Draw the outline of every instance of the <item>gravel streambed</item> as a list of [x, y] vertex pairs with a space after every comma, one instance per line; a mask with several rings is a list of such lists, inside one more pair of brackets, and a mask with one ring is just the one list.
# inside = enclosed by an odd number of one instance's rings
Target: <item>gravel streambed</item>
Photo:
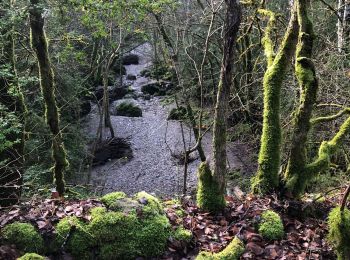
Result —
[[[105, 193], [113, 191], [123, 191], [128, 194], [132, 194], [143, 190], [147, 192], [152, 192], [161, 196], [181, 194], [183, 179], [183, 167], [173, 155], [175, 154], [179, 155], [183, 149], [182, 135], [180, 122], [176, 121], [166, 121], [170, 106], [162, 106], [162, 97], [153, 97], [149, 100], [140, 97], [136, 99], [124, 99], [116, 101], [111, 104], [111, 110], [119, 103], [125, 101], [129, 101], [139, 106], [142, 110], [142, 117], [128, 117], [111, 115], [111, 120], [117, 137], [125, 138], [129, 140], [133, 153], [133, 158], [129, 160], [122, 159], [112, 160], [103, 165], [92, 168], [91, 177], [91, 184], [99, 189], [100, 192]], [[137, 97], [141, 92], [141, 86], [152, 81], [151, 79], [140, 76], [140, 72], [146, 68], [152, 65], [151, 58], [151, 48], [147, 43], [136, 48], [133, 53], [139, 55], [139, 64], [125, 66], [128, 74], [136, 75], [136, 80], [129, 82]], [[196, 153], [192, 154], [196, 159], [189, 164], [188, 171], [188, 190], [194, 190], [196, 186], [196, 170], [200, 162]], [[97, 109], [95, 106], [93, 110], [87, 117], [86, 131], [91, 137], [95, 136], [99, 120]], [[187, 126], [183, 125], [186, 143], [191, 145], [195, 142], [193, 134]], [[209, 156], [211, 150], [211, 135], [207, 134], [203, 141], [204, 149]], [[228, 156], [230, 163], [230, 168], [235, 167], [238, 162], [229, 149]], [[104, 129], [104, 138], [109, 138], [109, 133], [108, 129]]]

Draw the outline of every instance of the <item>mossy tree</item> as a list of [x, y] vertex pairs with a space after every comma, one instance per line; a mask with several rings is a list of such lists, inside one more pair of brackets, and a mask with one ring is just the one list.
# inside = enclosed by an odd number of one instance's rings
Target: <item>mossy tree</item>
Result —
[[296, 11], [296, 5], [294, 4], [291, 10], [291, 16], [288, 27], [283, 40], [276, 55], [273, 46], [272, 34], [276, 20], [276, 16], [273, 12], [265, 10], [259, 10], [263, 15], [267, 15], [270, 19], [267, 27], [265, 31], [265, 36], [263, 40], [267, 62], [267, 69], [265, 73], [263, 82], [264, 94], [263, 126], [261, 140], [261, 145], [259, 153], [258, 166], [258, 170], [252, 182], [252, 190], [256, 193], [267, 193], [271, 192], [277, 188], [279, 184], [279, 178], [281, 139], [280, 111], [281, 88], [293, 55], [295, 51], [296, 42], [298, 33]]
[[[213, 141], [213, 178], [216, 184], [218, 185], [219, 197], [224, 197], [226, 190], [226, 173], [227, 169], [226, 164], [226, 149], [227, 127], [228, 106], [232, 80], [235, 48], [238, 33], [241, 21], [241, 6], [236, 0], [230, 0], [226, 2], [226, 12], [223, 36], [223, 55], [222, 59], [220, 79], [218, 87], [214, 118]], [[217, 201], [221, 205], [222, 198], [218, 198]]]
[[[21, 194], [21, 188], [23, 172], [24, 154], [24, 145], [25, 137], [24, 133], [25, 121], [25, 112], [26, 110], [23, 96], [17, 73], [15, 46], [15, 27], [13, 14], [14, 6], [14, 0], [3, 2], [3, 9], [0, 10], [1, 28], [1, 36], [0, 38], [2, 43], [0, 57], [1, 68], [0, 85], [0, 104], [6, 110], [1, 112], [5, 113], [9, 112], [16, 118], [10, 122], [5, 122], [7, 130], [1, 133], [6, 137], [5, 144], [0, 144], [0, 163], [4, 163], [0, 168], [0, 206], [7, 206], [17, 202]], [[2, 118], [5, 120], [6, 116]]]
[[[312, 60], [312, 56], [314, 37], [313, 26], [308, 17], [307, 10], [307, 4], [305, 0], [299, 0], [297, 3], [297, 7], [299, 30], [298, 41], [295, 64], [295, 72], [300, 88], [300, 98], [299, 105], [295, 113], [291, 147], [289, 159], [285, 175], [285, 179], [287, 183], [287, 187], [295, 194], [294, 187], [291, 186], [302, 184], [295, 180], [299, 176], [303, 179], [305, 168], [307, 162], [306, 145], [311, 124], [310, 120], [312, 115], [312, 111], [317, 97], [318, 85], [318, 81], [316, 77], [315, 68]], [[290, 180], [294, 180], [292, 185]]]
[[36, 54], [38, 62], [39, 69], [40, 85], [45, 104], [45, 115], [46, 121], [50, 129], [52, 136], [52, 157], [54, 162], [53, 171], [57, 191], [61, 196], [64, 192], [65, 187], [64, 178], [64, 173], [68, 165], [68, 162], [66, 158], [66, 153], [63, 142], [59, 124], [59, 111], [55, 97], [55, 86], [54, 75], [48, 52], [48, 46], [44, 28], [44, 22], [43, 11], [44, 9], [43, 2], [39, 0], [31, 0], [29, 12], [31, 35], [31, 44]]
[[197, 198], [197, 204], [201, 209], [206, 210], [210, 212], [217, 212], [223, 209], [225, 205], [224, 193], [220, 190], [220, 186], [217, 182], [213, 175], [209, 165], [207, 162], [202, 162], [199, 167], [197, 172], [198, 182], [198, 186], [196, 198]]
[[[348, 197], [350, 193], [350, 186], [349, 184], [346, 190], [341, 201], [341, 205], [335, 208], [329, 213], [328, 220], [328, 225], [329, 231], [328, 236], [328, 240], [335, 248], [337, 255], [338, 260], [345, 260], [350, 259], [350, 209], [346, 208], [346, 204]], [[348, 171], [349, 173], [349, 168]]]
[[322, 142], [317, 158], [313, 162], [308, 163], [306, 152], [306, 145], [310, 128], [315, 123], [330, 121], [339, 117], [349, 110], [345, 108], [342, 112], [335, 116], [323, 117], [311, 119], [312, 110], [317, 98], [318, 85], [314, 65], [311, 59], [312, 55], [313, 41], [314, 35], [313, 30], [313, 26], [307, 14], [308, 4], [308, 0], [297, 0], [297, 8], [299, 28], [299, 38], [296, 56], [295, 72], [301, 89], [300, 101], [295, 116], [293, 135], [289, 159], [286, 171], [284, 176], [286, 189], [289, 194], [296, 197], [303, 193], [307, 184], [316, 174], [329, 169], [331, 156], [336, 152], [338, 148], [343, 142], [345, 137], [350, 131], [350, 117], [345, 121], [338, 132], [331, 140]]

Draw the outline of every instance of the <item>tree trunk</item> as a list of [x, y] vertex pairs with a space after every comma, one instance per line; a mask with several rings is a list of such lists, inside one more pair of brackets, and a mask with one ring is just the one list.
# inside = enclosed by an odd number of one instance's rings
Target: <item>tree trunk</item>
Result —
[[111, 120], [109, 106], [109, 96], [108, 85], [109, 65], [107, 61], [104, 69], [103, 76], [103, 103], [102, 107], [104, 119], [104, 123], [105, 127], [108, 127], [110, 131], [111, 138], [114, 138], [115, 136], [114, 130], [112, 125]]
[[285, 176], [287, 189], [296, 195], [300, 191], [304, 190], [303, 175], [307, 161], [306, 146], [308, 134], [311, 126], [310, 120], [312, 115], [312, 111], [317, 98], [318, 84], [316, 76], [314, 64], [312, 60], [313, 43], [314, 37], [313, 26], [307, 15], [307, 7], [306, 0], [299, 0], [297, 5], [299, 29], [299, 36], [296, 54], [295, 71], [300, 88], [300, 97], [299, 106], [296, 111], [295, 115], [290, 154]]
[[272, 192], [278, 187], [279, 183], [280, 152], [281, 144], [280, 108], [281, 90], [282, 84], [287, 72], [289, 65], [291, 62], [291, 58], [295, 51], [296, 41], [298, 33], [297, 22], [294, 5], [292, 9], [292, 13], [289, 24], [282, 43], [276, 56], [275, 57], [273, 43], [271, 35], [276, 19], [275, 14], [269, 11], [261, 10], [263, 14], [270, 16], [269, 24], [265, 31], [264, 44], [268, 67], [265, 73], [263, 82], [264, 92], [264, 103], [263, 126], [258, 163], [258, 171], [252, 182], [252, 189], [254, 193], [268, 193]]
[[211, 211], [217, 211], [222, 210], [225, 206], [224, 196], [226, 192], [226, 139], [228, 104], [232, 79], [234, 59], [234, 52], [241, 19], [241, 8], [239, 2], [235, 0], [227, 0], [226, 3], [227, 7], [224, 27], [223, 42], [223, 56], [221, 68], [220, 80], [218, 88], [217, 99], [215, 110], [213, 136], [213, 174], [210, 170], [206, 163], [202, 163], [198, 171], [198, 180], [199, 178], [197, 197], [199, 207]]
[[[6, 136], [6, 140], [14, 144], [1, 152], [0, 153], [0, 162], [5, 162], [6, 164], [0, 168], [0, 206], [8, 206], [17, 203], [20, 197], [23, 173], [24, 153], [24, 145], [25, 135], [24, 131], [25, 123], [25, 112], [26, 110], [23, 95], [18, 80], [16, 67], [15, 46], [15, 40], [13, 36], [14, 30], [14, 25], [8, 22], [8, 26], [2, 29], [3, 40], [5, 44], [3, 48], [4, 50], [0, 56], [0, 60], [1, 64], [7, 64], [11, 75], [0, 77], [0, 104], [6, 107], [8, 111], [13, 112], [22, 124], [18, 132], [12, 132]], [[10, 21], [8, 15], [5, 11], [0, 13], [0, 20], [5, 19]], [[6, 10], [10, 10], [14, 3], [11, 0]], [[14, 86], [15, 94], [11, 93], [10, 89], [11, 85]]]
[[346, 53], [350, 52], [350, 15], [350, 0], [346, 0], [345, 3], [343, 21], [344, 25], [344, 46], [346, 46], [345, 50], [348, 52]]
[[337, 12], [338, 10], [337, 28], [337, 45], [338, 51], [340, 54], [343, 50], [344, 30], [344, 23], [343, 25], [344, 19], [343, 21], [344, 13], [344, 8], [345, 0], [338, 0], [338, 5]]
[[42, 16], [42, 11], [43, 11], [40, 0], [30, 0], [30, 7], [29, 11], [31, 34], [31, 44], [33, 49], [35, 50], [38, 61], [39, 69], [40, 84], [45, 104], [45, 115], [46, 121], [50, 129], [52, 136], [52, 156], [54, 163], [53, 170], [57, 192], [62, 196], [64, 192], [65, 185], [64, 180], [64, 173], [68, 163], [66, 159], [66, 154], [59, 125], [59, 113], [55, 98], [55, 91], [54, 76], [50, 62], [46, 37], [44, 30], [44, 19]]
[[213, 175], [219, 186], [220, 191], [224, 196], [226, 185], [226, 153], [226, 139], [228, 107], [228, 103], [232, 81], [234, 58], [234, 50], [241, 20], [241, 10], [239, 5], [236, 0], [226, 0], [227, 10], [224, 29], [223, 50], [223, 57], [221, 69], [220, 80], [218, 87], [216, 107], [215, 108], [213, 138]]

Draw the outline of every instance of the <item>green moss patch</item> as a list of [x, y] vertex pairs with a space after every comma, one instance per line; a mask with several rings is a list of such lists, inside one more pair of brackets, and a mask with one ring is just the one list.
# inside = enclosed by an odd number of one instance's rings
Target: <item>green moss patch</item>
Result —
[[336, 251], [339, 260], [350, 259], [350, 212], [346, 207], [342, 213], [339, 206], [330, 212], [328, 219], [329, 232], [328, 236], [328, 240], [334, 247]]
[[284, 235], [284, 228], [281, 217], [275, 212], [271, 210], [268, 210], [263, 213], [261, 217], [261, 221], [259, 225], [259, 233], [265, 238], [271, 240], [276, 240], [281, 239]]
[[56, 227], [57, 238], [56, 242], [59, 246], [65, 243], [65, 249], [75, 257], [82, 259], [133, 259], [137, 257], [155, 257], [160, 255], [165, 251], [168, 238], [172, 236], [172, 232], [170, 222], [166, 216], [161, 204], [157, 198], [145, 192], [139, 192], [132, 198], [128, 198], [123, 192], [113, 192], [102, 197], [101, 200], [109, 208], [99, 207], [91, 209], [91, 221], [87, 223], [75, 217], [68, 217], [61, 220]]
[[173, 234], [173, 238], [179, 241], [183, 241], [188, 243], [190, 242], [192, 238], [192, 232], [186, 229], [181, 226], [175, 230]]
[[164, 214], [164, 211], [162, 206], [159, 200], [155, 197], [143, 191], [141, 192], [140, 192], [135, 195], [135, 199], [141, 204], [144, 206], [142, 211], [148, 214], [155, 215], [160, 214]]
[[123, 192], [113, 192], [108, 194], [107, 194], [102, 197], [101, 200], [107, 207], [109, 207], [118, 200], [122, 199], [126, 197], [126, 194]]
[[42, 256], [35, 253], [26, 253], [26, 254], [16, 260], [43, 260], [46, 258]]
[[72, 255], [81, 259], [88, 259], [92, 258], [92, 254], [90, 248], [94, 246], [95, 242], [93, 237], [89, 230], [88, 224], [84, 222], [76, 217], [72, 216], [73, 217], [66, 217], [60, 220], [56, 227], [56, 238], [54, 242], [53, 249], [58, 250], [63, 247], [73, 254]]
[[123, 102], [116, 106], [116, 115], [120, 116], [135, 117], [142, 117], [142, 109], [137, 106], [131, 103], [127, 102]]
[[201, 252], [196, 258], [196, 260], [238, 260], [243, 253], [245, 249], [243, 243], [239, 238], [235, 237], [224, 250], [218, 253], [213, 254], [208, 252]]
[[1, 236], [6, 244], [14, 244], [20, 250], [24, 252], [31, 252], [40, 253], [44, 251], [44, 245], [43, 240], [41, 236], [31, 224], [25, 223], [15, 222], [8, 225], [3, 228]]
[[225, 202], [224, 195], [220, 193], [218, 184], [214, 178], [210, 169], [209, 165], [206, 163], [201, 163], [197, 172], [198, 178], [197, 202], [197, 204], [201, 209], [206, 210], [212, 212], [217, 212], [221, 210], [225, 207], [226, 203]]

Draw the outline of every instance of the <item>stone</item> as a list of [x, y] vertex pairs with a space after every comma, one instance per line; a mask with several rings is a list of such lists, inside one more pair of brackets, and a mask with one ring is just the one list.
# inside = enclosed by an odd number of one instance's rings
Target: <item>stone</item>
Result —
[[136, 76], [132, 74], [128, 74], [126, 79], [129, 80], [136, 80]]
[[139, 64], [139, 57], [137, 55], [133, 54], [129, 54], [129, 55], [124, 56], [122, 60], [122, 64], [125, 65], [135, 65]]

